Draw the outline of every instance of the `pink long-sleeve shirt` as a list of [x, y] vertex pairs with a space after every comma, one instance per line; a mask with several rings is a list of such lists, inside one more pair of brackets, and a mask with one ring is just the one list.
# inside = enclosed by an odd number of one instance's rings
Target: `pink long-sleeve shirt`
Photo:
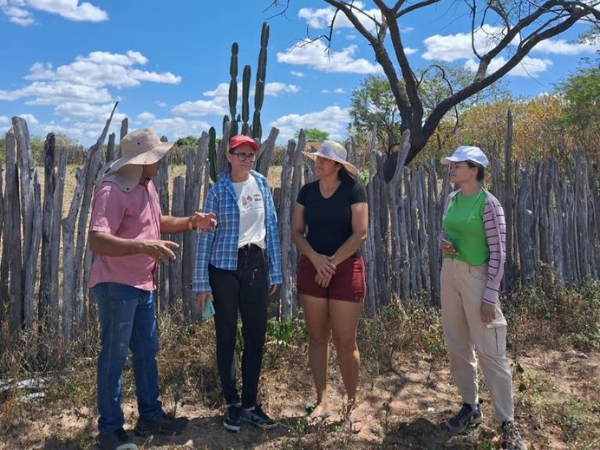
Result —
[[[484, 189], [486, 196], [486, 200], [484, 208], [483, 219], [487, 242], [490, 252], [490, 256], [488, 264], [488, 271], [486, 288], [482, 300], [489, 304], [496, 304], [498, 300], [500, 284], [504, 273], [504, 264], [506, 256], [506, 225], [504, 211], [498, 199], [488, 191]], [[449, 194], [445, 203], [444, 218], [447, 212], [451, 199], [461, 191], [459, 190]], [[440, 235], [440, 239], [445, 238], [445, 234], [442, 228]]]

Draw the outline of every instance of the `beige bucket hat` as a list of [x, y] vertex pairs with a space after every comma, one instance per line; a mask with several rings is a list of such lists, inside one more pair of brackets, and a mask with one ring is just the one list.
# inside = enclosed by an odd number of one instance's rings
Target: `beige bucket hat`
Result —
[[131, 132], [124, 136], [120, 144], [121, 151], [123, 156], [109, 165], [103, 178], [103, 181], [111, 181], [116, 183], [125, 192], [131, 191], [139, 182], [142, 175], [143, 166], [153, 164], [162, 159], [173, 146], [175, 142], [161, 142], [155, 132], [150, 129], [140, 129]]
[[358, 169], [352, 164], [347, 161], [347, 152], [344, 146], [334, 141], [324, 141], [319, 149], [314, 152], [302, 152], [304, 155], [313, 160], [319, 157], [330, 159], [343, 165], [351, 175], [356, 176], [358, 173]]

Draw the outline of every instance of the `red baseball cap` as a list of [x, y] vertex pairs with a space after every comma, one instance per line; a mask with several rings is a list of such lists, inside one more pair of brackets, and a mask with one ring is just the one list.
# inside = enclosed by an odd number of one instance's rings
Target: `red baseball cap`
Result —
[[229, 148], [231, 150], [243, 144], [249, 144], [254, 151], [259, 151], [259, 146], [254, 139], [248, 136], [242, 135], [235, 135], [230, 139]]

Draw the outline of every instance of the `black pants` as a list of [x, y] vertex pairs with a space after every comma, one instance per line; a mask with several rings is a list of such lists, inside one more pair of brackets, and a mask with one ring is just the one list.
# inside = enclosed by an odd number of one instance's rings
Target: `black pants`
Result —
[[217, 349], [217, 363], [226, 404], [241, 403], [237, 388], [235, 352], [238, 315], [238, 309], [241, 313], [244, 347], [242, 358], [242, 407], [246, 408], [255, 407], [266, 333], [268, 285], [268, 269], [264, 250], [254, 245], [250, 245], [238, 250], [238, 265], [235, 271], [222, 270], [209, 265], [209, 277], [214, 300]]

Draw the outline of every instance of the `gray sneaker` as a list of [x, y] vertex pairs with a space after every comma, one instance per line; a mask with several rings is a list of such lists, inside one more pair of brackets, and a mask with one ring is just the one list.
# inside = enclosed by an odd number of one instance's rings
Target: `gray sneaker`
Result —
[[138, 447], [132, 442], [123, 428], [121, 428], [111, 433], [98, 434], [96, 449], [100, 450], [138, 450]]
[[243, 409], [242, 420], [264, 430], [274, 429], [278, 426], [277, 422], [268, 417], [266, 413], [262, 409], [261, 405], [256, 405], [253, 409], [249, 410]]
[[471, 405], [464, 403], [456, 415], [452, 417], [446, 422], [446, 426], [449, 431], [453, 433], [465, 433], [468, 429], [473, 428], [480, 424], [483, 419], [483, 415], [481, 411], [481, 407], [478, 405], [476, 409], [473, 409]]
[[514, 422], [503, 421], [500, 427], [500, 431], [502, 439], [501, 446], [502, 449], [513, 450], [527, 450], [527, 446], [522, 438], [520, 433]]
[[225, 428], [229, 431], [235, 432], [239, 432], [241, 428], [241, 422], [242, 408], [238, 403], [233, 405], [229, 405], [223, 418], [223, 424]]

